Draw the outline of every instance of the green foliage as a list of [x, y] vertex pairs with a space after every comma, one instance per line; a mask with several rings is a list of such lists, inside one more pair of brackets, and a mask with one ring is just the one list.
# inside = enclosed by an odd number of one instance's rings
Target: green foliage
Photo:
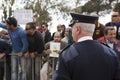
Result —
[[14, 4], [15, 0], [6, 0], [2, 1], [1, 9], [2, 7], [3, 10], [3, 20], [6, 20], [6, 18], [12, 16], [12, 7]]
[[37, 0], [31, 1], [33, 0], [29, 0], [25, 1], [26, 5], [25, 4], [25, 9], [32, 9], [35, 15], [35, 17], [37, 21], [36, 20], [37, 25], [39, 25], [43, 22], [49, 22], [53, 19], [52, 18], [50, 15], [51, 12], [55, 14], [63, 14], [63, 16], [67, 15], [66, 11], [67, 12], [69, 12], [71, 10], [70, 7], [69, 7], [65, 5], [66, 3], [66, 1], [64, 0], [59, 1], [57, 0]]
[[[36, 18], [36, 22], [38, 26], [39, 25], [43, 22], [50, 22], [52, 20], [52, 16], [49, 14], [52, 14], [54, 16], [60, 15], [59, 18], [62, 17], [65, 19], [66, 19], [68, 15], [71, 11], [74, 12], [80, 13], [87, 12], [87, 13], [96, 12], [99, 14], [103, 14], [101, 12], [113, 10], [118, 11], [120, 12], [120, 5], [119, 0], [85, 0], [83, 1], [87, 1], [86, 2], [83, 6], [82, 3], [83, 0], [74, 0], [72, 1], [74, 2], [70, 3], [72, 0], [20, 0], [25, 4], [24, 8], [27, 9], [32, 9], [34, 14], [34, 16], [32, 17]], [[6, 19], [6, 18], [11, 16], [13, 11], [13, 9], [12, 9], [15, 2], [15, 0], [2, 0], [1, 4], [2, 2], [1, 8], [3, 11], [3, 18]]]
[[120, 14], [120, 3], [117, 3], [114, 8], [114, 11], [118, 11]]
[[92, 0], [88, 1], [83, 7], [82, 5], [82, 12], [88, 12], [89, 13], [93, 12], [97, 12], [97, 14], [102, 11], [103, 11], [107, 10], [112, 9], [111, 4], [114, 0]]

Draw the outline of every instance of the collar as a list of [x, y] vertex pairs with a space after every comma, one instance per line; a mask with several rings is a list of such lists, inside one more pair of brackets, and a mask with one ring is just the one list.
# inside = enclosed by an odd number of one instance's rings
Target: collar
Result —
[[108, 44], [114, 44], [115, 40], [114, 42], [110, 42], [107, 38], [106, 41]]
[[93, 40], [92, 36], [87, 36], [79, 38], [80, 39], [76, 42], [81, 42], [87, 40]]

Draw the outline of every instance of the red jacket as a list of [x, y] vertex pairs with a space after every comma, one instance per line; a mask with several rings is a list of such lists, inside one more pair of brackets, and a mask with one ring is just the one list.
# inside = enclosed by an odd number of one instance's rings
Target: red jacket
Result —
[[[105, 37], [104, 36], [97, 39], [98, 40], [102, 42], [102, 43], [107, 45]], [[114, 44], [117, 45], [118, 45], [118, 41], [119, 40], [115, 39]]]

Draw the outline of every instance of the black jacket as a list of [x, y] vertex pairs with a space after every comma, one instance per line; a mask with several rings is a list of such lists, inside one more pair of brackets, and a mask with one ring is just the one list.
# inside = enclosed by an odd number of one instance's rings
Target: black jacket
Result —
[[12, 46], [4, 41], [0, 41], [0, 53], [5, 53], [6, 55], [10, 53], [11, 53], [12, 49]]
[[51, 33], [47, 30], [45, 33], [44, 42], [46, 43], [50, 41], [51, 41]]
[[63, 51], [59, 58], [58, 67], [56, 67], [56, 73], [54, 77], [54, 80], [120, 80], [120, 67], [117, 58], [116, 54], [112, 49], [105, 46], [99, 42], [97, 41], [87, 40], [82, 42], [76, 43], [74, 44]]
[[12, 50], [12, 46], [4, 41], [0, 41], [0, 52], [1, 54], [5, 53], [6, 55], [7, 62], [8, 61], [10, 61], [10, 56], [7, 54], [10, 54]]
[[35, 34], [31, 36], [32, 35], [27, 35], [29, 44], [28, 50], [30, 53], [33, 52], [42, 53], [42, 52], [44, 49], [44, 43], [42, 35], [39, 31], [35, 31]]

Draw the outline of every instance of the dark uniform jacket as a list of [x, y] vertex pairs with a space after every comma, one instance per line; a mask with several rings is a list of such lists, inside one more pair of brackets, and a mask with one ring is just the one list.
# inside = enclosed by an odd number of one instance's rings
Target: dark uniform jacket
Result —
[[120, 74], [119, 69], [120, 69], [117, 58], [116, 53], [111, 49], [97, 41], [90, 40], [86, 40], [81, 42], [75, 43], [63, 51], [59, 58], [58, 67], [56, 67], [56, 73], [54, 77], [54, 80], [120, 80]]
[[[117, 53], [119, 60], [120, 63], [120, 41], [116, 39], [115, 38], [113, 45], [113, 50]], [[100, 41], [104, 44], [108, 46], [109, 46], [106, 41], [105, 37], [102, 37], [98, 39]]]

